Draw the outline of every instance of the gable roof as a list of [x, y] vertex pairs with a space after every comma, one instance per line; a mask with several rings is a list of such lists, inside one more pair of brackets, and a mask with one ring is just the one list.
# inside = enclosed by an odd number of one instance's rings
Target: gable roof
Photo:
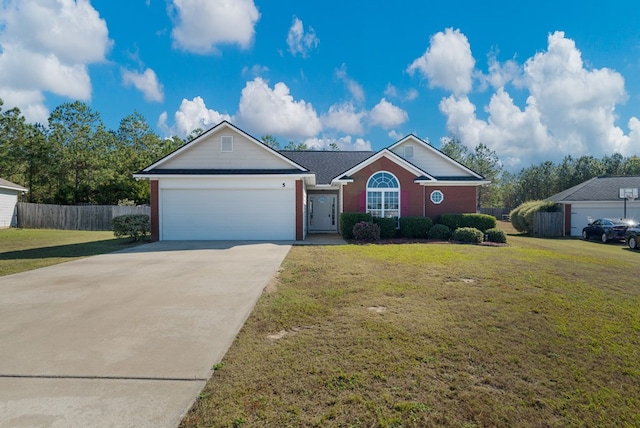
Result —
[[[300, 172], [307, 172], [307, 169], [281, 154], [245, 132], [225, 120], [218, 124], [203, 133], [189, 142], [142, 170], [137, 174], [145, 175], [145, 173], [157, 173], [162, 169], [162, 165], [186, 151], [191, 149], [202, 142], [207, 140], [207, 136], [226, 128], [241, 135], [254, 144], [269, 153], [281, 159], [291, 166], [291, 168]], [[216, 170], [207, 170], [208, 172], [202, 170], [201, 173], [212, 173]], [[185, 169], [181, 169], [179, 173], [176, 169], [176, 174], [184, 173]], [[250, 174], [252, 172], [246, 172]]]
[[452, 176], [445, 176], [433, 175], [437, 181], [465, 181], [484, 180], [485, 178], [458, 161], [452, 158], [443, 152], [432, 146], [432, 145], [413, 134], [410, 134], [388, 147], [388, 150], [392, 151], [399, 146], [410, 141], [418, 144], [432, 154], [443, 161], [456, 168], [458, 168], [470, 175], [472, 177]]
[[640, 188], [640, 176], [610, 177], [599, 176], [591, 179], [558, 193], [547, 198], [548, 201], [561, 202], [600, 201], [619, 201], [619, 188]]
[[0, 178], [0, 188], [11, 190], [14, 190], [20, 192], [26, 192], [29, 190], [19, 185], [6, 180]]
[[334, 177], [332, 181], [349, 180], [351, 175], [363, 168], [384, 157], [390, 160], [415, 175], [418, 180], [422, 181], [427, 180], [434, 180], [434, 178], [419, 168], [390, 150], [385, 148], [344, 172]]
[[341, 176], [343, 173], [377, 153], [372, 151], [288, 151], [284, 150], [279, 152], [285, 156], [316, 174], [316, 183], [319, 185], [330, 185], [332, 180], [336, 177]]

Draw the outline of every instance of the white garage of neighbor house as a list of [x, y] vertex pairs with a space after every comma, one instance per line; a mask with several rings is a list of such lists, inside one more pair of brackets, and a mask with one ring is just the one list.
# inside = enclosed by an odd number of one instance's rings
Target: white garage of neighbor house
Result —
[[550, 197], [546, 199], [563, 205], [565, 228], [565, 236], [581, 236], [582, 230], [588, 223], [599, 218], [632, 218], [640, 221], [640, 202], [638, 198], [631, 200], [620, 197], [620, 189], [629, 189], [632, 193], [634, 188], [637, 195], [640, 188], [640, 176], [630, 176], [626, 177], [596, 177], [582, 183]]
[[0, 228], [8, 228], [17, 226], [17, 209], [18, 195], [27, 192], [27, 189], [21, 186], [0, 178]]

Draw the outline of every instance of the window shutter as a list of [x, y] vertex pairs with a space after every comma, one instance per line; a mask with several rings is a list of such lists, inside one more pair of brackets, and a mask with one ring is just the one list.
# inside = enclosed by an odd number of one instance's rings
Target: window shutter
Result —
[[366, 193], [365, 191], [361, 191], [358, 195], [358, 211], [361, 212], [366, 212]]
[[409, 210], [409, 192], [405, 190], [401, 192], [401, 216], [408, 216]]

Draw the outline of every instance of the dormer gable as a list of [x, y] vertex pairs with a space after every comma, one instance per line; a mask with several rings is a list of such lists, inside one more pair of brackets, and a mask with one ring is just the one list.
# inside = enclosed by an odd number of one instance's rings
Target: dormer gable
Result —
[[483, 177], [463, 165], [414, 135], [410, 134], [397, 142], [388, 148], [392, 152], [426, 172], [430, 175], [437, 178], [442, 177], [454, 177], [474, 179], [483, 179]]

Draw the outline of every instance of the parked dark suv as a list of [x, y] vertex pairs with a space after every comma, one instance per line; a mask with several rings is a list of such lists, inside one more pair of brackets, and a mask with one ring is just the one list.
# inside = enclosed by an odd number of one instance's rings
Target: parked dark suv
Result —
[[636, 225], [638, 226], [627, 228], [625, 235], [625, 239], [628, 246], [632, 250], [636, 249], [640, 249], [640, 225]]

